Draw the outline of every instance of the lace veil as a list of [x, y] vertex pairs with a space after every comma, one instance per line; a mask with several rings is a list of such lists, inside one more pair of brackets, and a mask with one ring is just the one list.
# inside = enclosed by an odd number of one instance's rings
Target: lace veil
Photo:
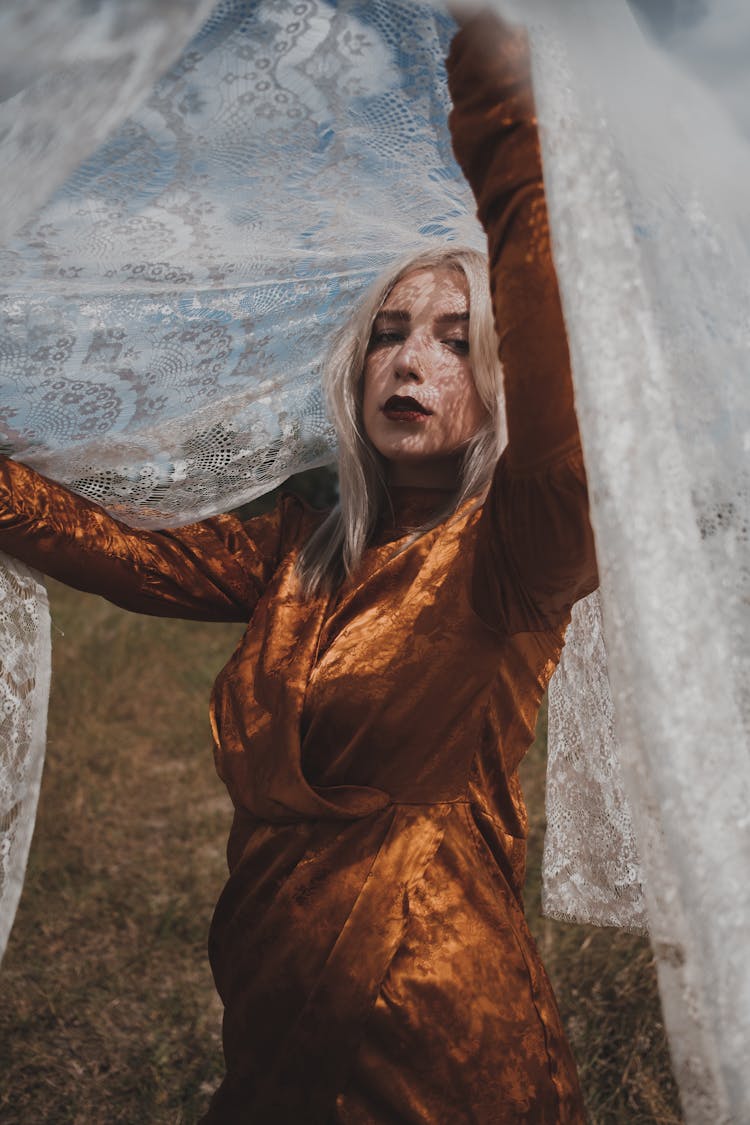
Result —
[[[482, 247], [471, 198], [450, 153], [443, 61], [454, 26], [444, 12], [414, 3], [298, 0], [145, 1], [26, 0], [0, 14], [0, 138], [5, 296], [0, 299], [0, 439], [1, 447], [141, 526], [177, 525], [224, 510], [272, 488], [292, 472], [333, 459], [333, 436], [323, 410], [318, 377], [326, 341], [358, 292], [391, 258], [447, 238]], [[750, 910], [750, 761], [747, 754], [748, 590], [748, 207], [750, 149], [743, 133], [741, 75], [722, 44], [750, 38], [750, 18], [729, 0], [700, 11], [686, 1], [665, 53], [639, 26], [626, 0], [568, 0], [563, 23], [553, 0], [527, 0], [553, 237], [570, 337], [603, 591], [577, 607], [560, 669], [551, 683], [544, 907], [555, 916], [643, 929], [648, 916], [677, 1073], [689, 1121], [750, 1120], [750, 985], [743, 949]], [[20, 889], [38, 794], [49, 671], [48, 619], [43, 589], [26, 569], [10, 561], [0, 575], [0, 733], [0, 950], [5, 943]]]

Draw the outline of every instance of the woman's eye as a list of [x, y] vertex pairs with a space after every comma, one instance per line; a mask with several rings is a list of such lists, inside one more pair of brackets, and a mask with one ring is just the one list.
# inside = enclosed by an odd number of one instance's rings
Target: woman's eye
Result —
[[443, 341], [447, 345], [453, 350], [462, 355], [467, 355], [469, 352], [469, 340], [462, 338], [449, 338]]
[[370, 344], [371, 347], [384, 346], [400, 343], [404, 337], [400, 333], [392, 331], [383, 330], [373, 333]]

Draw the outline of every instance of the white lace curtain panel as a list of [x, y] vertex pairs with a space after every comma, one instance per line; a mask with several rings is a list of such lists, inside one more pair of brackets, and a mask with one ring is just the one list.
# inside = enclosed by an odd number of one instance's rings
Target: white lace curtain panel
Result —
[[[393, 257], [446, 238], [482, 246], [471, 197], [451, 157], [443, 60], [454, 26], [437, 8], [405, 2], [129, 0], [15, 0], [0, 12], [0, 258], [6, 283], [0, 303], [0, 446], [138, 526], [167, 526], [202, 518], [263, 493], [297, 470], [332, 460], [335, 449], [320, 397], [319, 372], [326, 341], [364, 285]], [[579, 605], [551, 691], [544, 902], [553, 916], [650, 929], [676, 1071], [688, 1122], [750, 1121], [750, 982], [745, 947], [750, 915], [750, 760], [748, 749], [748, 448], [750, 121], [741, 119], [749, 104], [750, 11], [740, 1], [566, 0], [526, 0], [522, 13], [530, 24], [554, 246], [570, 338], [602, 582], [601, 594]], [[20, 891], [39, 789], [49, 673], [49, 626], [43, 589], [25, 569], [10, 561], [0, 575], [0, 951], [5, 945]], [[672, 14], [659, 47], [649, 32], [658, 14]]]

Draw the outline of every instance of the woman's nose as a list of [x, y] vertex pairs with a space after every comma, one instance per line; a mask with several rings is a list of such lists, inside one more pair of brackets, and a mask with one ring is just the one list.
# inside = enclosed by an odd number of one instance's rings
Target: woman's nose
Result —
[[394, 373], [399, 380], [406, 381], [423, 382], [426, 374], [424, 349], [417, 340], [409, 337], [403, 344], [395, 358]]

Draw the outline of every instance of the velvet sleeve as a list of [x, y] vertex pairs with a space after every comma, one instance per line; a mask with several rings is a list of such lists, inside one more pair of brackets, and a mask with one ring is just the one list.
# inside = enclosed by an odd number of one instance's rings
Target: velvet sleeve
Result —
[[83, 591], [99, 594], [125, 609], [158, 616], [221, 621], [246, 621], [274, 572], [285, 546], [299, 522], [300, 508], [292, 496], [285, 499], [275, 511], [244, 523], [232, 515], [223, 515], [191, 525], [164, 531], [137, 530], [119, 521], [97, 505], [8, 457], [0, 457], [0, 549], [54, 578]]
[[487, 234], [492, 300], [504, 381], [509, 444], [499, 461], [480, 523], [473, 587], [474, 606], [484, 618], [512, 629], [541, 629], [560, 623], [576, 599], [595, 589], [597, 578], [593, 538], [589, 521], [586, 482], [575, 411], [568, 344], [552, 256], [526, 36], [492, 16], [473, 20], [454, 39], [447, 65], [453, 103], [450, 124], [455, 154], [473, 190], [479, 217]]

